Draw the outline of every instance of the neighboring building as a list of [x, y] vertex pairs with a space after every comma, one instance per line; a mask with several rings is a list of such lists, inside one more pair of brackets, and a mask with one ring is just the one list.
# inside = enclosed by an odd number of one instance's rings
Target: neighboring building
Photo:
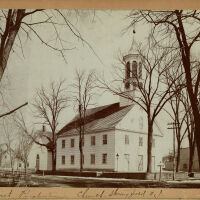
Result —
[[[185, 147], [187, 148], [181, 148], [180, 151], [180, 156], [179, 171], [185, 171], [187, 172], [189, 168], [189, 147]], [[170, 155], [163, 157], [163, 162], [165, 163], [165, 167], [164, 169], [171, 171], [173, 170], [173, 154], [170, 154]], [[194, 156], [193, 161], [193, 166], [192, 171], [199, 171], [199, 167], [198, 158], [197, 149], [195, 148]]]
[[[52, 153], [44, 146], [38, 145], [40, 144], [33, 143], [32, 148], [31, 148], [28, 160], [29, 166], [28, 168], [30, 169], [39, 170], [52, 170]], [[45, 130], [45, 129], [44, 125], [42, 130], [37, 132], [38, 137], [37, 140], [39, 142], [43, 144], [47, 144], [49, 142], [47, 138], [44, 136], [52, 137], [52, 133]]]
[[[131, 172], [145, 172], [147, 164], [147, 133], [148, 129], [147, 125], [146, 114], [139, 106], [124, 98], [120, 97], [120, 102], [87, 110], [83, 150], [84, 160], [83, 167], [85, 171], [89, 170], [104, 171]], [[80, 170], [79, 136], [77, 124], [79, 119], [75, 116], [74, 120], [61, 129], [58, 134], [57, 147], [57, 170]], [[124, 84], [124, 92], [132, 95], [133, 97], [137, 95], [137, 89], [134, 84], [134, 77], [138, 76], [141, 81], [141, 85], [144, 75], [141, 58], [134, 52], [133, 43], [128, 55], [124, 56], [124, 61], [126, 62], [126, 66]], [[153, 129], [152, 162], [152, 167], [153, 171], [159, 170], [158, 165], [162, 159], [162, 138], [163, 134], [156, 123]]]
[[[188, 171], [189, 165], [189, 147], [185, 147], [187, 148], [181, 148], [180, 155], [180, 163], [179, 167], [180, 171]], [[193, 162], [193, 166], [192, 171], [199, 171], [199, 167], [198, 158], [197, 148], [195, 148]]]

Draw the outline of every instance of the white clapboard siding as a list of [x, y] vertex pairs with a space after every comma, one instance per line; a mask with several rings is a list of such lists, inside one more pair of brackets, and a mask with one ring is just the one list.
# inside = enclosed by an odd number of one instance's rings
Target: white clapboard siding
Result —
[[[100, 133], [89, 134], [85, 134], [84, 139], [84, 145], [83, 149], [84, 159], [84, 164], [83, 168], [90, 170], [95, 169], [102, 169], [114, 170], [115, 160], [114, 150], [115, 146], [114, 130], [109, 130], [111, 131], [107, 131]], [[77, 135], [75, 136], [70, 136], [59, 138], [57, 141], [57, 169], [74, 169], [79, 170], [80, 168], [80, 162], [79, 141], [79, 136]], [[102, 154], [107, 154], [107, 162], [106, 164], [102, 164]], [[95, 164], [91, 164], [90, 156], [91, 154], [95, 154]], [[107, 134], [107, 144], [103, 144], [103, 135]], [[72, 149], [71, 145], [71, 141], [70, 143], [71, 138], [75, 138], [75, 145]], [[91, 145], [91, 136], [95, 136], [95, 145]], [[72, 166], [71, 161], [71, 155], [75, 155], [75, 162]], [[62, 165], [62, 160], [61, 160], [63, 155], [66, 156], [65, 161], [65, 165]], [[66, 143], [65, 148], [62, 148], [62, 140], [65, 139]]]
[[32, 146], [28, 159], [29, 164], [29, 168], [32, 169], [36, 169], [36, 158], [38, 153], [39, 155], [40, 160], [39, 163], [39, 170], [49, 170], [47, 166], [48, 160], [48, 156], [46, 147], [41, 146], [35, 143]]

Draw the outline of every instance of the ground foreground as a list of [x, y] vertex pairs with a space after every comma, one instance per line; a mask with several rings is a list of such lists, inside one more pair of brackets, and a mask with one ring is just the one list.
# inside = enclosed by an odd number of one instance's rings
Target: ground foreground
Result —
[[13, 183], [11, 179], [5, 178], [1, 178], [0, 181], [0, 186], [3, 187], [8, 187], [12, 186], [17, 187], [22, 187], [26, 186], [33, 187], [107, 187], [112, 188], [110, 187], [121, 188], [133, 188], [131, 187], [140, 188], [144, 187], [147, 188], [158, 188], [156, 187], [163, 188], [200, 188], [200, 180], [198, 179], [179, 180], [173, 181], [163, 181], [165, 180], [158, 181], [146, 180], [128, 179], [98, 178], [86, 177], [62, 176], [48, 175], [44, 176], [38, 175], [32, 175], [31, 179], [27, 181], [22, 180], [16, 183]]

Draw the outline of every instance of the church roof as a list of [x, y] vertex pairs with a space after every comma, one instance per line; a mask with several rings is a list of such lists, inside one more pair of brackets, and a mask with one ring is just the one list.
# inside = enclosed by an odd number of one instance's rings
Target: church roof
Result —
[[[85, 133], [96, 132], [100, 132], [106, 130], [115, 128], [117, 125], [126, 115], [133, 107], [135, 105], [131, 105], [120, 107], [120, 103], [115, 103], [109, 105], [97, 107], [96, 108], [88, 109], [85, 121]], [[70, 135], [75, 135], [79, 133], [79, 131], [80, 121], [78, 116], [79, 115], [75, 116], [73, 120], [63, 127], [57, 134], [58, 137], [62, 137]], [[163, 136], [163, 132], [156, 121], [155, 124], [158, 130], [158, 133], [156, 130], [156, 135], [158, 135]]]
[[[86, 116], [85, 132], [98, 131], [108, 129], [110, 128], [114, 128], [117, 123], [122, 120], [123, 117], [130, 111], [133, 106], [132, 105], [128, 106], [120, 107], [119, 103], [116, 103], [108, 105], [99, 107], [93, 109], [89, 109], [87, 113], [88, 113], [87, 118]], [[60, 130], [58, 133], [59, 136], [64, 136], [78, 133], [77, 127], [79, 127], [79, 121], [78, 117], [75, 117], [73, 121], [72, 121]]]
[[[94, 115], [94, 114], [97, 115], [98, 113], [99, 112], [105, 109], [110, 107], [111, 105], [115, 105], [113, 104], [108, 104], [110, 105], [106, 105], [93, 108], [89, 109], [86, 110], [86, 117]], [[75, 121], [79, 119], [79, 114], [77, 114], [72, 120], [71, 122]], [[117, 107], [114, 108], [117, 109], [118, 105], [116, 104]]]

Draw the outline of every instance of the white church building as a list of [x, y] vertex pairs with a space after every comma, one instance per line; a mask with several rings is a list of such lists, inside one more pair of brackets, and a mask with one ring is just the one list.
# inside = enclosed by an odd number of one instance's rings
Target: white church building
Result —
[[[88, 171], [92, 170], [101, 171], [128, 172], [146, 172], [147, 162], [147, 136], [148, 128], [146, 112], [136, 104], [120, 96], [120, 102], [87, 110], [87, 121], [85, 128], [83, 151], [83, 171]], [[57, 170], [71, 170], [78, 171], [80, 167], [79, 136], [78, 130], [76, 126], [77, 123], [76, 118], [61, 129], [58, 134], [57, 147]], [[123, 57], [126, 64], [124, 87], [124, 91], [132, 94], [133, 96], [137, 94], [137, 89], [133, 83], [134, 78], [132, 72], [136, 73], [141, 82], [145, 72], [142, 69], [142, 63], [140, 58], [131, 47], [129, 54]], [[158, 166], [163, 157], [161, 149], [162, 145], [163, 134], [157, 123], [154, 123], [153, 132], [152, 157], [152, 171], [158, 171], [159, 167]]]

